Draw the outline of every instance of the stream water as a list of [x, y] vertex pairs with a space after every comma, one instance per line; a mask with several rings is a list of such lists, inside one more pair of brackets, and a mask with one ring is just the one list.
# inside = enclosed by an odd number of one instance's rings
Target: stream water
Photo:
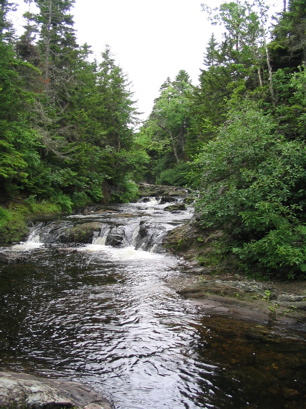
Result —
[[[165, 283], [169, 277], [180, 277], [183, 261], [168, 254], [161, 246], [163, 236], [170, 230], [189, 219], [193, 213], [191, 209], [171, 213], [165, 209], [169, 204], [152, 200], [140, 203], [110, 206], [56, 220], [34, 224], [28, 241], [0, 250], [16, 257], [14, 263], [0, 263], [0, 368], [27, 372], [46, 376], [72, 379], [86, 383], [113, 400], [116, 409], [147, 409], [244, 408], [259, 409], [305, 408], [306, 374], [306, 347], [302, 335], [299, 343], [260, 342], [248, 339], [244, 334], [257, 323], [243, 323], [224, 317], [210, 317], [203, 307], [182, 298]], [[93, 231], [88, 244], [77, 243], [75, 237], [89, 225]], [[73, 242], [67, 232], [74, 230]]]

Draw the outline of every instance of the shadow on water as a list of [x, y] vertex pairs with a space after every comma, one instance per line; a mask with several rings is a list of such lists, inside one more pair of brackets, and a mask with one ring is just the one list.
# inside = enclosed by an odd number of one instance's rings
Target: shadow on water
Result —
[[219, 369], [218, 386], [223, 392], [227, 391], [228, 401], [220, 403], [218, 395], [212, 400], [217, 408], [251, 408], [276, 409], [280, 408], [297, 409], [306, 407], [306, 351], [305, 334], [301, 339], [299, 334], [293, 334], [292, 339], [282, 338], [280, 333], [271, 331], [266, 327], [253, 323], [220, 316], [202, 318], [199, 328], [200, 336], [199, 348], [204, 359], [217, 365]]
[[[166, 279], [172, 276], [180, 276], [180, 261], [168, 254], [137, 250], [129, 242], [127, 247], [91, 243], [64, 248], [53, 242], [47, 245], [32, 247], [18, 263], [0, 264], [0, 368], [56, 377], [67, 377], [84, 382], [112, 397], [117, 409], [193, 409], [197, 408], [236, 409], [302, 409], [306, 407], [306, 346], [301, 334], [295, 334], [290, 341], [255, 323], [245, 322], [222, 316], [207, 316], [204, 308], [182, 298], [166, 285]], [[129, 209], [132, 226], [141, 226], [134, 231], [125, 229], [129, 238], [139, 235], [143, 245], [142, 230], [148, 216], [135, 206]], [[174, 215], [174, 223], [157, 207], [154, 214], [154, 225], [161, 218], [160, 224], [164, 233], [179, 223], [179, 214]], [[112, 231], [112, 240], [123, 242], [117, 235], [124, 230], [117, 219], [114, 227], [105, 230], [106, 214], [90, 216], [103, 223], [103, 231]], [[160, 232], [152, 233], [152, 221], [148, 219], [147, 230], [160, 241]], [[66, 228], [73, 218], [63, 220]], [[66, 229], [56, 227], [62, 232]]]

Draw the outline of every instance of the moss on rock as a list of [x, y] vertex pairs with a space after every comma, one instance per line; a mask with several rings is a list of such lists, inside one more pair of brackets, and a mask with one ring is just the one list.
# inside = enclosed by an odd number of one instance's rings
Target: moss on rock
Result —
[[88, 243], [91, 243], [94, 233], [100, 231], [101, 225], [100, 223], [96, 222], [90, 222], [92, 223], [87, 223], [79, 224], [75, 226], [68, 229], [65, 233], [65, 237], [60, 239], [63, 242]]

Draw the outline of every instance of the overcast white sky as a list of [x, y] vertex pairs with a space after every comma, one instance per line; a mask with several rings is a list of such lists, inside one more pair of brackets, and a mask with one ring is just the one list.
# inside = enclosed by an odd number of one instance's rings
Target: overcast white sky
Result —
[[[203, 65], [203, 58], [209, 38], [216, 27], [211, 26], [201, 9], [201, 3], [205, 3], [215, 7], [226, 1], [224, 0], [76, 0], [73, 12], [79, 45], [86, 43], [91, 46], [95, 56], [98, 60], [107, 43], [109, 45], [116, 61], [127, 75], [131, 83], [138, 109], [144, 113], [142, 120], [150, 114], [154, 100], [159, 94], [159, 88], [168, 76], [173, 80], [181, 68], [187, 70], [192, 80], [193, 84], [197, 84], [200, 69]], [[277, 11], [281, 11], [283, 0], [266, 0], [268, 4], [275, 5]], [[18, 4], [23, 4], [23, 0], [14, 0]], [[14, 22], [20, 24], [21, 20]]]
[[158, 96], [160, 87], [167, 77], [174, 79], [180, 69], [186, 70], [192, 78], [193, 84], [197, 82], [200, 67], [202, 67], [203, 57], [212, 29], [201, 10], [201, 0], [77, 0], [74, 13], [80, 41], [89, 43], [97, 53], [104, 49], [105, 44], [109, 44], [112, 51], [115, 55], [116, 60], [127, 75], [133, 86], [140, 111], [144, 111], [146, 116], [150, 113], [154, 99]]

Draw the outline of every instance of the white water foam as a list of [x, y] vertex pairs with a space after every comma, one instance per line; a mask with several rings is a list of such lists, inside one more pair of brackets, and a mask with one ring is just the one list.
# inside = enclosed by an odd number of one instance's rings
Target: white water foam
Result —
[[38, 233], [37, 235], [37, 232], [32, 232], [26, 242], [21, 242], [13, 246], [12, 246], [11, 250], [14, 251], [28, 251], [42, 247], [45, 244], [40, 241], [40, 237]]
[[160, 254], [159, 254], [141, 250], [141, 249], [137, 250], [132, 246], [121, 248], [116, 248], [111, 246], [107, 246], [102, 244], [89, 244], [80, 248], [79, 251], [94, 253], [105, 253], [111, 258], [118, 260], [138, 260], [155, 259], [159, 259], [165, 256]]

